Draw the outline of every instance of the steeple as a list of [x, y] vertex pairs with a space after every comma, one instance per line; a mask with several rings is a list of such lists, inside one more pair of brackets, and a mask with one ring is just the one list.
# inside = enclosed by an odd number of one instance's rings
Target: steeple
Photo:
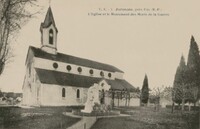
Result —
[[47, 12], [46, 15], [45, 19], [43, 23], [42, 22], [40, 27], [41, 37], [41, 49], [47, 52], [52, 54], [56, 54], [57, 48], [57, 35], [58, 31], [54, 20], [53, 14], [51, 8], [52, 7], [49, 7]]
[[42, 28], [48, 28], [51, 24], [55, 27], [57, 32], [59, 31], [57, 30], [56, 26], [53, 15], [51, 8], [52, 7], [49, 7], [47, 12], [46, 15], [45, 19], [43, 23], [41, 23], [40, 31], [42, 31]]

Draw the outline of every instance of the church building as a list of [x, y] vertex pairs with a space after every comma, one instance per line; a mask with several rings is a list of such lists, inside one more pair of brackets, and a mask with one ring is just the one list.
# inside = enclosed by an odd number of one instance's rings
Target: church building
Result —
[[99, 95], [101, 93], [106, 93], [99, 97], [99, 103], [110, 103], [113, 98], [114, 92], [131, 92], [135, 90], [133, 86], [125, 80], [123, 78], [124, 72], [121, 70], [111, 65], [98, 62], [73, 56], [67, 54], [59, 53], [57, 49], [57, 38], [58, 30], [55, 23], [52, 12], [51, 7], [49, 7], [44, 22], [40, 25], [41, 39], [41, 47], [39, 48], [31, 46], [29, 47], [25, 63], [26, 67], [26, 71], [24, 79], [23, 88], [23, 105], [34, 106], [76, 106], [83, 105], [87, 102], [88, 91], [90, 87], [94, 86], [101, 87], [101, 91], [97, 91], [96, 95]]

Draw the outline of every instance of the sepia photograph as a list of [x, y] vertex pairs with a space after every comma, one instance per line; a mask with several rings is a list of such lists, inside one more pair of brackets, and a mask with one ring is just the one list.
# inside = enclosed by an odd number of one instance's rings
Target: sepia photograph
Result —
[[173, 0], [163, 1], [129, 0], [87, 0], [85, 1], [77, 0], [0, 0], [0, 129], [200, 129], [200, 15], [199, 0], [190, 1]]

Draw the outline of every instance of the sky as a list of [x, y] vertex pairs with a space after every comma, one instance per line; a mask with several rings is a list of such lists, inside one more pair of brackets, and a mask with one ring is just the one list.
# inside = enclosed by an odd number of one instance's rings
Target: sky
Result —
[[[198, 0], [187, 1], [177, 0], [166, 0], [168, 1], [160, 0], [157, 1], [153, 0], [108, 0], [84, 0], [51, 0], [50, 5], [48, 0], [44, 0], [37, 3], [42, 9], [40, 14], [37, 14], [35, 18], [31, 19], [20, 31], [16, 40], [12, 40], [13, 57], [11, 62], [7, 65], [3, 73], [0, 78], [0, 89], [4, 91], [21, 92], [25, 73], [25, 61], [29, 45], [30, 46], [40, 47], [41, 41], [40, 43], [41, 35], [39, 29], [41, 24], [44, 20], [46, 12], [49, 6], [51, 6], [58, 31], [57, 47], [59, 52], [100, 62], [113, 65], [125, 72], [124, 78], [134, 86], [141, 89], [145, 74], [147, 74], [150, 88], [173, 85], [174, 76], [182, 54], [187, 59], [191, 35], [193, 35], [199, 46], [200, 44], [200, 9], [198, 6], [200, 3]], [[111, 11], [115, 13], [130, 13], [127, 11], [114, 11], [117, 9], [128, 9], [137, 10], [136, 14], [141, 13], [152, 13], [167, 14], [167, 16], [111, 16], [113, 15], [99, 16], [88, 15], [88, 14], [103, 13], [110, 13]], [[158, 12], [149, 11], [145, 12], [143, 8], [147, 9], [158, 8]], [[105, 7], [106, 11], [102, 12]]]

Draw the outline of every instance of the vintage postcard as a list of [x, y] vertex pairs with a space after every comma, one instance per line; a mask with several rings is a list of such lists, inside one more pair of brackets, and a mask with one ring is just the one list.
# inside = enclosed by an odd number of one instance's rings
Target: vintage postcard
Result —
[[127, 0], [87, 0], [83, 1], [79, 0], [0, 0], [0, 118], [0, 129], [200, 129], [200, 55], [199, 51], [200, 39], [200, 2], [196, 0], [192, 1], [171, 0], [165, 1]]

